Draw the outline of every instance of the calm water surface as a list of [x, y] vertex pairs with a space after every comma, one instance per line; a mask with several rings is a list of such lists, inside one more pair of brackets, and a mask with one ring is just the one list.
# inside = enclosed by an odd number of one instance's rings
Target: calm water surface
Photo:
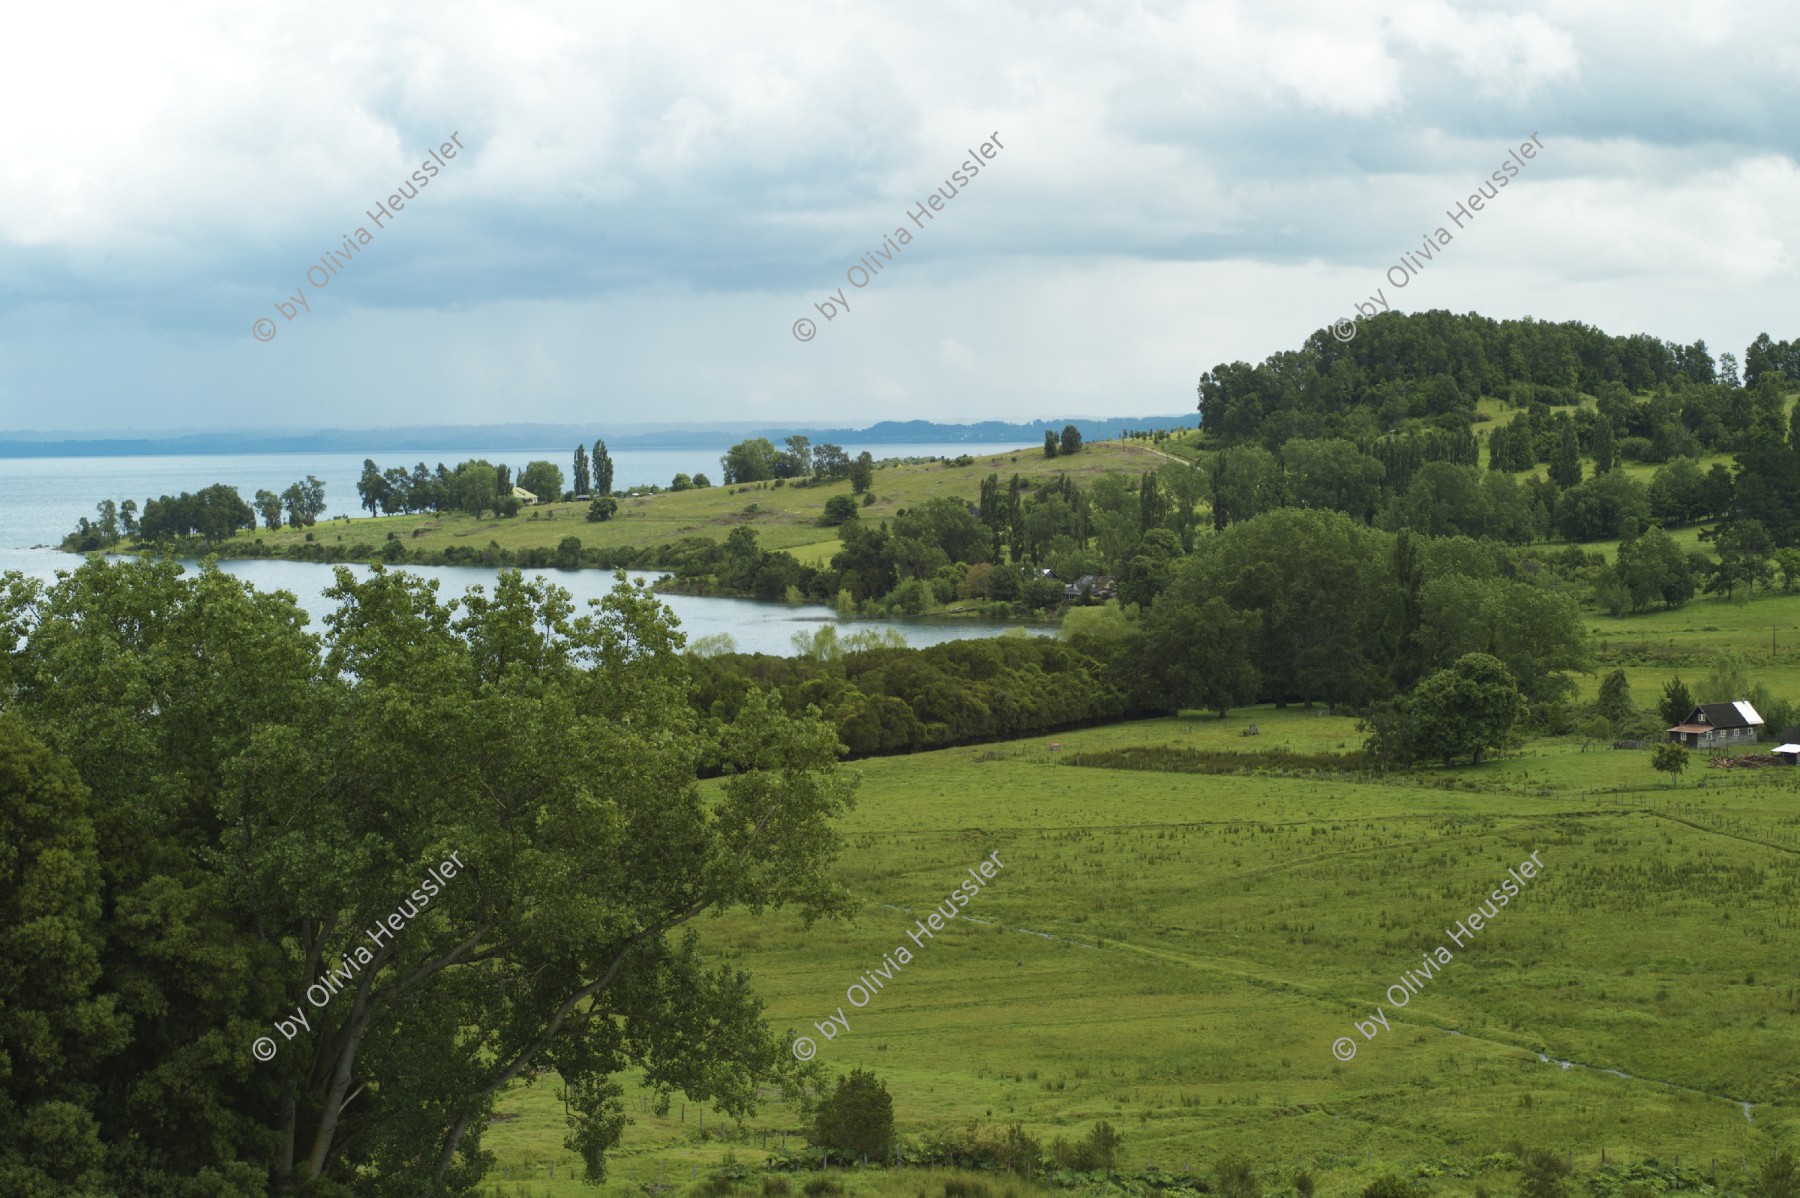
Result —
[[[248, 499], [258, 488], [279, 491], [310, 473], [325, 481], [329, 513], [357, 513], [355, 486], [365, 455], [323, 453], [19, 459], [0, 460], [0, 572], [16, 570], [44, 580], [80, 564], [80, 558], [49, 549], [102, 499], [146, 498], [226, 482]], [[739, 651], [790, 654], [795, 632], [813, 633], [825, 623], [836, 623], [841, 635], [863, 628], [894, 628], [915, 646], [1003, 634], [1011, 626], [999, 623], [838, 620], [829, 606], [755, 602], [728, 598], [662, 595], [690, 640], [718, 633], [729, 634]], [[265, 559], [228, 561], [221, 568], [263, 590], [288, 590], [317, 622], [331, 607], [322, 592], [333, 583], [331, 566]], [[719, 480], [718, 448], [615, 451], [615, 485], [667, 484], [676, 472], [704, 472]], [[487, 453], [420, 450], [373, 455], [380, 466], [449, 463], [473, 457], [520, 468], [536, 458], [554, 461], [569, 475], [573, 446], [557, 449]], [[983, 455], [1019, 447], [957, 443], [921, 445], [844, 445], [853, 456], [865, 448], [878, 458]], [[579, 605], [605, 594], [614, 585], [611, 571], [531, 570], [572, 593]], [[497, 571], [484, 568], [408, 566], [410, 572], [439, 579], [441, 596], [460, 595], [473, 584], [491, 588]], [[655, 573], [633, 572], [632, 577], [654, 581]], [[361, 576], [368, 568], [351, 566]]]

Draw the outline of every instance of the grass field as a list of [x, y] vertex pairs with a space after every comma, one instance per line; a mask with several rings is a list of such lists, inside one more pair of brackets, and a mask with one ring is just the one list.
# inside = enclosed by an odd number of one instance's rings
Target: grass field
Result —
[[[752, 970], [774, 1026], [812, 1037], [830, 1073], [867, 1066], [887, 1080], [903, 1135], [1019, 1120], [1032, 1135], [1077, 1137], [1104, 1118], [1125, 1132], [1125, 1167], [1206, 1168], [1227, 1152], [1251, 1158], [1271, 1194], [1288, 1194], [1295, 1169], [1314, 1172], [1321, 1196], [1351, 1195], [1385, 1169], [1431, 1179], [1439, 1194], [1510, 1193], [1517, 1176], [1482, 1159], [1516, 1144], [1571, 1153], [1578, 1169], [1641, 1156], [1717, 1168], [1719, 1185], [1738, 1185], [1778, 1136], [1800, 1131], [1800, 998], [1790, 969], [1800, 925], [1800, 771], [1695, 769], [1673, 790], [1641, 751], [1583, 750], [1579, 738], [1541, 739], [1490, 763], [1372, 778], [1283, 767], [1283, 754], [1335, 753], [1359, 744], [1353, 719], [1258, 707], [1215, 718], [1146, 720], [1015, 742], [859, 762], [861, 803], [846, 820], [841, 876], [864, 902], [855, 923], [802, 930], [796, 919], [729, 915], [703, 930], [718, 958]], [[656, 1178], [685, 1189], [727, 1158], [758, 1164], [764, 1144], [799, 1144], [796, 1114], [774, 1103], [740, 1129], [639, 1110], [608, 1191], [622, 1194]], [[1669, 664], [1699, 662], [1720, 649], [1754, 653], [1767, 615], [1800, 633], [1800, 597], [1774, 597], [1745, 606], [1712, 601], [1671, 613], [1595, 623], [1654, 663], [1630, 667], [1639, 704], [1651, 703]], [[544, 1088], [512, 1094], [488, 1141], [513, 1178], [498, 1193], [577, 1194], [575, 1158], [561, 1151], [555, 1096]], [[1006, 864], [1002, 874], [859, 1011], [845, 989], [881, 958], [989, 852]], [[1253, 753], [1243, 774], [1207, 775], [1069, 766], [1071, 753], [1161, 746]], [[1446, 932], [1535, 851], [1544, 871], [1486, 927], [1460, 947]], [[860, 1171], [846, 1178], [850, 1195], [938, 1198], [941, 1177]], [[1400, 1007], [1387, 989], [1440, 945], [1454, 958]], [[828, 1041], [814, 1025], [842, 1007], [851, 1028]], [[1773, 668], [1789, 694], [1798, 635]], [[1352, 1061], [1332, 1055], [1343, 1036], [1358, 1048]]]
[[[755, 529], [762, 549], [788, 551], [807, 564], [822, 565], [839, 547], [835, 530], [817, 524], [828, 498], [852, 493], [848, 479], [821, 486], [777, 486], [769, 482], [644, 495], [622, 500], [617, 516], [607, 522], [586, 522], [587, 502], [536, 505], [511, 518], [475, 518], [459, 513], [401, 515], [323, 521], [313, 528], [239, 533], [236, 541], [256, 539], [279, 551], [305, 541], [308, 530], [320, 544], [367, 545], [378, 550], [392, 532], [413, 550], [438, 551], [457, 544], [482, 549], [493, 543], [504, 549], [551, 548], [571, 534], [589, 548], [650, 547], [697, 535], [719, 540], [737, 526]], [[977, 458], [968, 466], [920, 462], [877, 469], [871, 490], [876, 503], [860, 510], [863, 520], [889, 518], [900, 510], [943, 495], [974, 501], [983, 478], [997, 471], [1005, 480], [1014, 472], [1046, 483], [1062, 472], [1086, 487], [1099, 475], [1122, 472], [1134, 477], [1169, 460], [1136, 442], [1100, 442], [1087, 445], [1075, 456], [1044, 459], [1041, 446]]]

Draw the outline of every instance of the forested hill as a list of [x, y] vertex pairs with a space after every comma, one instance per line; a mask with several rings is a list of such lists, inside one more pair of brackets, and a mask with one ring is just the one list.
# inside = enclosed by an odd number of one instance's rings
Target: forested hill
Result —
[[1418, 419], [1446, 426], [1460, 416], [1472, 422], [1477, 399], [1488, 395], [1524, 408], [1535, 401], [1554, 406], [1576, 404], [1582, 392], [1602, 400], [1685, 386], [1755, 389], [1762, 382], [1783, 385], [1800, 381], [1800, 340], [1775, 342], [1764, 332], [1746, 350], [1741, 366], [1735, 353], [1712, 354], [1702, 340], [1685, 346], [1645, 334], [1613, 335], [1577, 321], [1502, 320], [1435, 310], [1415, 314], [1383, 313], [1357, 323], [1353, 338], [1344, 342], [1327, 329], [1316, 330], [1298, 350], [1279, 353], [1254, 366], [1244, 362], [1221, 363], [1202, 376], [1198, 389], [1203, 428], [1225, 442], [1259, 441], [1272, 449], [1294, 438], [1342, 437], [1363, 442]]

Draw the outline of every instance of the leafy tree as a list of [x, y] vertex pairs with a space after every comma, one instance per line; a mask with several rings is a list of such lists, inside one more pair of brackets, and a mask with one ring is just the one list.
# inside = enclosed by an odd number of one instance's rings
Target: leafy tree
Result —
[[297, 527], [312, 527], [326, 507], [324, 482], [309, 474], [304, 480], [291, 485], [282, 493], [281, 497], [289, 525]]
[[1677, 676], [1664, 684], [1662, 697], [1658, 705], [1658, 713], [1665, 726], [1672, 726], [1681, 722], [1693, 711], [1696, 703], [1684, 682]]
[[545, 460], [536, 460], [528, 463], [520, 475], [518, 485], [538, 497], [539, 501], [547, 503], [559, 501], [564, 493], [564, 478], [559, 468], [552, 462]]
[[1651, 515], [1666, 524], [1680, 524], [1699, 518], [1705, 511], [1702, 496], [1706, 478], [1693, 458], [1679, 457], [1666, 462], [1653, 475], [1648, 494]]
[[790, 477], [800, 477], [811, 473], [813, 468], [810, 439], [803, 435], [795, 434], [785, 438], [786, 451], [796, 468]]
[[1582, 471], [1576, 426], [1573, 421], [1565, 419], [1562, 423], [1556, 446], [1549, 458], [1548, 476], [1557, 486], [1565, 491], [1582, 483]]
[[591, 453], [593, 464], [592, 478], [593, 494], [597, 497], [609, 496], [613, 493], [614, 466], [604, 442], [596, 437]]
[[1766, 527], [1757, 519], [1735, 519], [1719, 528], [1714, 541], [1720, 560], [1706, 589], [1710, 592], [1724, 591], [1729, 599], [1739, 585], [1746, 586], [1752, 596], [1757, 583], [1770, 581], [1774, 571], [1770, 559], [1774, 546]]
[[1052, 458], [1056, 457], [1059, 449], [1058, 440], [1054, 432], [1046, 429], [1044, 437], [1043, 457]]
[[767, 438], [758, 437], [747, 439], [732, 446], [720, 459], [726, 485], [768, 480], [776, 478], [776, 462], [777, 450]]
[[851, 461], [841, 446], [830, 443], [822, 443], [812, 448], [812, 457], [814, 476], [817, 481], [826, 482], [848, 477]]
[[618, 509], [618, 502], [610, 496], [602, 496], [591, 501], [586, 517], [588, 522], [603, 522], [610, 519]]
[[861, 452], [851, 464], [848, 471], [853, 493], [860, 494], [868, 492], [872, 484], [874, 467], [872, 455], [866, 450]]
[[1348, 440], [1337, 438], [1324, 440], [1293, 439], [1281, 447], [1283, 478], [1288, 500], [1294, 506], [1342, 511], [1366, 523], [1372, 518], [1380, 500], [1385, 468], [1380, 461], [1360, 451]]
[[578, 444], [573, 456], [573, 465], [572, 482], [574, 494], [578, 496], [590, 495], [592, 480], [590, 462], [585, 445]]
[[1184, 706], [1212, 710], [1224, 719], [1232, 706], [1255, 698], [1258, 676], [1249, 651], [1261, 620], [1255, 612], [1235, 612], [1216, 594], [1197, 606], [1187, 596], [1166, 592], [1156, 599], [1145, 619], [1145, 677], [1153, 680], [1157, 690], [1151, 705], [1176, 713]]
[[1648, 521], [1650, 509], [1647, 487], [1623, 471], [1611, 471], [1564, 490], [1557, 505], [1557, 521], [1564, 536], [1571, 541], [1603, 540], [1622, 536], [1633, 521], [1641, 529]]
[[452, 506], [457, 510], [479, 518], [484, 511], [499, 511], [499, 473], [497, 468], [484, 460], [468, 460], [458, 465], [452, 475], [451, 488]]
[[1688, 767], [1689, 751], [1682, 745], [1672, 742], [1664, 742], [1655, 746], [1652, 752], [1652, 765], [1655, 770], [1670, 774], [1672, 786], [1676, 785], [1680, 774]]
[[576, 569], [580, 567], [582, 543], [579, 538], [572, 535], [561, 538], [556, 549], [554, 563], [558, 569]]
[[1594, 707], [1595, 713], [1606, 719], [1615, 727], [1621, 727], [1633, 719], [1637, 710], [1631, 698], [1629, 683], [1623, 669], [1614, 669], [1603, 678]]
[[360, 503], [373, 517], [382, 505], [388, 494], [387, 485], [382, 472], [373, 459], [365, 459], [357, 487]]
[[1800, 549], [1785, 548], [1776, 550], [1773, 555], [1774, 568], [1779, 573], [1783, 592], [1788, 592], [1796, 582], [1800, 582]]
[[672, 493], [693, 489], [693, 479], [687, 473], [678, 473], [673, 476], [669, 489]]
[[51, 753], [14, 715], [0, 713], [0, 846], [0, 958], [0, 1089], [0, 1186], [7, 1194], [56, 1196], [116, 1192], [105, 1175], [106, 1148], [93, 1110], [105, 1070], [111, 1068], [130, 1038], [130, 1026], [102, 969], [104, 886], [88, 790], [71, 763]]
[[702, 489], [711, 487], [712, 483], [709, 477], [703, 472], [699, 472], [693, 475], [693, 486], [698, 489]]
[[858, 517], [858, 504], [851, 495], [837, 495], [828, 499], [824, 506], [823, 514], [819, 522], [825, 526], [835, 526]]
[[1514, 677], [1500, 661], [1488, 654], [1472, 653], [1459, 658], [1454, 665], [1428, 676], [1415, 690], [1405, 707], [1410, 726], [1409, 735], [1417, 756], [1440, 758], [1447, 767], [1453, 757], [1466, 754], [1477, 764], [1484, 749], [1503, 747], [1524, 706]]
[[895, 1136], [892, 1101], [884, 1083], [870, 1071], [855, 1068], [848, 1076], [840, 1075], [831, 1093], [819, 1099], [807, 1137], [814, 1146], [876, 1162], [884, 1161], [892, 1152]]
[[406, 512], [414, 509], [415, 501], [411, 493], [411, 475], [404, 467], [396, 466], [383, 471], [384, 494], [381, 500], [383, 514], [392, 514], [396, 512]]
[[1066, 424], [1061, 432], [1059, 450], [1062, 455], [1069, 455], [1078, 451], [1082, 445], [1082, 438], [1079, 430], [1073, 423]]
[[138, 535], [138, 514], [139, 510], [135, 500], [127, 498], [121, 502], [119, 509], [119, 517], [121, 529], [124, 536], [129, 537], [134, 537]]
[[1632, 610], [1642, 610], [1659, 599], [1669, 608], [1681, 606], [1694, 595], [1695, 583], [1684, 553], [1670, 535], [1660, 529], [1652, 529], [1621, 544], [1617, 553], [1616, 568], [1619, 579], [1629, 594]]
[[1244, 521], [1279, 506], [1281, 487], [1279, 468], [1273, 455], [1259, 446], [1245, 446], [1218, 451], [1208, 460], [1206, 468], [1215, 529], [1222, 529], [1231, 523]]
[[[5, 870], [54, 865], [54, 886], [0, 884], [0, 904], [61, 922], [61, 936], [22, 945], [36, 963], [0, 971], [0, 994], [29, 985], [27, 1002], [48, 1016], [22, 1058], [12, 1040], [0, 1095], [24, 1085], [51, 1099], [70, 1092], [95, 1125], [61, 1114], [56, 1147], [77, 1165], [94, 1142], [118, 1148], [96, 1193], [193, 1194], [195, 1177], [215, 1178], [207, 1193], [348, 1192], [391, 1198], [473, 1193], [492, 1159], [478, 1147], [500, 1092], [556, 1072], [567, 1088], [570, 1142], [597, 1181], [626, 1124], [618, 1078], [641, 1072], [650, 1086], [743, 1117], [762, 1086], [793, 1081], [797, 1066], [738, 971], [715, 968], [683, 928], [710, 911], [793, 909], [804, 920], [847, 913], [849, 896], [831, 877], [849, 785], [837, 772], [838, 732], [757, 692], [745, 696], [729, 727], [703, 731], [688, 704], [689, 666], [670, 615], [645, 589], [625, 583], [581, 615], [565, 591], [511, 572], [452, 606], [415, 575], [340, 571], [319, 633], [289, 595], [257, 592], [218, 569], [95, 559], [54, 583], [0, 596], [0, 627], [15, 629], [7, 712], [71, 764], [89, 789], [97, 864], [83, 858], [78, 809], [52, 771], [26, 761], [23, 808], [0, 756], [0, 819], [8, 847]], [[88, 1061], [112, 1039], [111, 1011], [129, 1028], [130, 1042], [96, 1071]], [[344, 991], [320, 1006], [303, 996], [324, 977]], [[246, 1059], [259, 1034], [276, 1039], [275, 1060]], [[694, 779], [705, 765], [727, 775], [704, 795]], [[0, 956], [19, 944], [9, 908]], [[31, 1146], [0, 1135], [0, 1160]]]

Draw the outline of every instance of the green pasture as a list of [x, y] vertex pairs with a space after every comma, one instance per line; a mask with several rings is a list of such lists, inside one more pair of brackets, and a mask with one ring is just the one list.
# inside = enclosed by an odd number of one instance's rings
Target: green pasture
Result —
[[[855, 922], [803, 929], [794, 917], [727, 915], [702, 930], [718, 959], [752, 971], [774, 1026], [812, 1037], [828, 1072], [870, 1067], [888, 1082], [902, 1134], [1018, 1120], [1034, 1136], [1075, 1138], [1103, 1118], [1125, 1132], [1125, 1167], [1206, 1168], [1221, 1154], [1247, 1155], [1276, 1195], [1300, 1167], [1316, 1173], [1321, 1195], [1351, 1195], [1384, 1169], [1433, 1178], [1440, 1194], [1513, 1189], [1515, 1177], [1477, 1162], [1515, 1142], [1573, 1153], [1578, 1168], [1640, 1155], [1717, 1165], [1721, 1185], [1800, 1121], [1800, 1007], [1791, 967], [1799, 923], [1800, 771], [1695, 769], [1672, 791], [1643, 751], [1583, 750], [1579, 739], [1543, 740], [1482, 766], [1421, 770], [1381, 779], [1283, 768], [1282, 756], [1355, 747], [1353, 719], [1260, 707], [1232, 714], [1128, 723], [1014, 742], [859, 762], [860, 804], [845, 820], [841, 877], [863, 901]], [[709, 1115], [703, 1140], [695, 1107], [658, 1118], [628, 1089], [633, 1122], [609, 1190], [622, 1194], [656, 1178], [685, 1189], [731, 1154], [754, 1166], [784, 1130], [796, 1145], [796, 1115], [774, 1101], [739, 1130]], [[508, 1170], [538, 1169], [521, 1193], [576, 1194], [553, 1086], [513, 1092], [487, 1142]], [[1070, 753], [1177, 745], [1248, 753], [1243, 774], [1183, 774], [1067, 766]], [[1006, 869], [942, 931], [916, 948], [905, 932], [994, 851]], [[1462, 948], [1445, 933], [1535, 850], [1544, 872]], [[857, 1173], [847, 1179], [851, 1194], [939, 1195], [942, 1183], [921, 1174]], [[846, 1000], [846, 987], [901, 944], [915, 956], [863, 1009]], [[1454, 959], [1400, 1009], [1385, 991], [1441, 944]], [[814, 1025], [842, 1007], [851, 1029], [828, 1041]], [[1380, 1007], [1390, 1026], [1366, 1040], [1353, 1026]], [[1355, 1059], [1334, 1059], [1332, 1042], [1350, 1036]]]
[[[821, 486], [777, 485], [767, 482], [660, 493], [621, 499], [618, 514], [606, 522], [588, 523], [586, 502], [539, 504], [506, 518], [455, 513], [343, 517], [321, 521], [313, 528], [237, 533], [236, 542], [257, 539], [280, 552], [306, 539], [307, 532], [319, 544], [368, 545], [377, 552], [392, 533], [411, 550], [438, 551], [457, 544], [483, 550], [492, 542], [504, 549], [554, 548], [562, 538], [574, 535], [588, 548], [649, 547], [696, 535], [720, 541], [735, 527], [753, 528], [763, 549], [793, 551], [800, 560], [821, 565], [837, 550], [836, 530], [817, 523], [828, 498], [852, 493], [848, 479]], [[1085, 487], [1100, 475], [1123, 472], [1133, 476], [1168, 461], [1138, 442], [1097, 442], [1071, 456], [1045, 459], [1040, 446], [976, 458], [970, 466], [953, 466], [946, 462], [895, 465], [876, 470], [871, 489], [876, 503], [859, 511], [862, 519], [890, 518], [898, 511], [941, 495], [975, 501], [983, 477], [998, 472], [1004, 481], [1014, 473], [1047, 483], [1063, 472]]]

